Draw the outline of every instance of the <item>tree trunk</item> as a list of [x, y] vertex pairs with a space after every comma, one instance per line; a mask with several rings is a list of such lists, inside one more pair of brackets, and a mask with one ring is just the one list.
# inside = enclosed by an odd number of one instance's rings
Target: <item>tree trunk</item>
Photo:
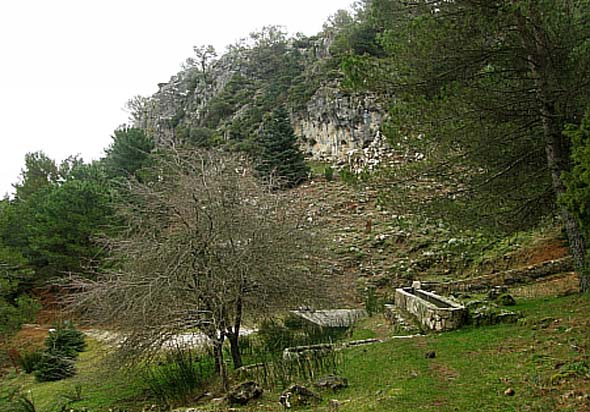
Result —
[[242, 364], [241, 355], [239, 345], [239, 335], [232, 333], [228, 335], [228, 339], [230, 343], [230, 348], [233, 364], [235, 369], [241, 368]]
[[[545, 47], [546, 41], [540, 21], [538, 12], [531, 3], [530, 8], [530, 19], [532, 23], [528, 23], [520, 11], [516, 13], [517, 22], [523, 45], [528, 52], [528, 59], [532, 78], [534, 83], [539, 104], [539, 114], [541, 119], [546, 150], [547, 164], [551, 174], [553, 190], [557, 199], [567, 190], [562, 178], [562, 174], [571, 168], [570, 154], [570, 143], [563, 134], [563, 117], [556, 109], [549, 82], [548, 74], [561, 68], [551, 66], [550, 51]], [[579, 278], [580, 292], [589, 293], [589, 275], [586, 263], [586, 245], [581, 229], [574, 215], [565, 206], [560, 205], [560, 212], [568, 238], [570, 252], [574, 260], [574, 265]], [[512, 0], [513, 4], [517, 4], [517, 0]]]
[[[561, 174], [569, 169], [570, 152], [567, 142], [561, 131], [552, 130], [550, 117], [544, 116], [544, 126], [545, 136], [547, 140], [546, 148], [548, 164], [551, 171], [553, 188], [557, 197], [561, 196], [566, 190]], [[564, 206], [560, 204], [560, 212], [565, 229], [567, 234], [570, 252], [574, 261], [574, 266], [579, 278], [580, 293], [589, 293], [589, 275], [586, 262], [586, 249], [585, 240], [578, 222], [575, 216]]]
[[224, 390], [228, 391], [228, 380], [227, 373], [223, 357], [223, 346], [224, 336], [223, 332], [220, 332], [220, 335], [212, 338], [213, 346], [213, 354], [215, 362], [215, 368], [216, 372], [220, 377], [222, 381], [222, 385]]
[[239, 336], [241, 325], [242, 314], [243, 306], [242, 298], [240, 296], [236, 303], [236, 315], [234, 319], [234, 324], [228, 331], [227, 336], [230, 343], [230, 349], [234, 367], [236, 370], [242, 366], [242, 362], [239, 344]]

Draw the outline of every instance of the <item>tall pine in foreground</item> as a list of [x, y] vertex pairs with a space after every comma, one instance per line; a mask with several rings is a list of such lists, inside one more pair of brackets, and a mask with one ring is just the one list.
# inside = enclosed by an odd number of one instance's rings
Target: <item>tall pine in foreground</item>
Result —
[[277, 178], [280, 186], [284, 188], [293, 187], [306, 180], [309, 170], [304, 161], [303, 155], [297, 146], [296, 138], [287, 110], [281, 106], [274, 110], [269, 118], [265, 120], [259, 131], [256, 141], [259, 149], [257, 170], [264, 176]]
[[[590, 102], [590, 0], [464, 0], [442, 1], [420, 0], [373, 0], [369, 3], [371, 23], [383, 33], [378, 38], [386, 56], [381, 58], [354, 56], [343, 64], [350, 81], [358, 86], [388, 91], [393, 97], [389, 124], [383, 129], [394, 145], [411, 143], [411, 150], [419, 150], [426, 159], [404, 170], [394, 170], [395, 196], [402, 190], [410, 192], [406, 199], [417, 199], [413, 213], [420, 209], [453, 217], [454, 223], [509, 233], [532, 227], [558, 211], [563, 223], [580, 281], [580, 291], [590, 293], [590, 268], [586, 243], [580, 223], [571, 210], [555, 201], [567, 191], [563, 177], [572, 171], [572, 138], [563, 132], [567, 124], [579, 125]], [[418, 197], [415, 187], [427, 188]]]

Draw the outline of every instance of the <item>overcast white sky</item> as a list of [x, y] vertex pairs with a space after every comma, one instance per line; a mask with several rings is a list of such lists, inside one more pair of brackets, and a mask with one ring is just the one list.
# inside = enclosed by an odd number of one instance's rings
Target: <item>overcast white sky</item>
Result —
[[157, 91], [157, 83], [166, 81], [180, 69], [180, 64], [191, 55], [193, 45], [213, 44], [220, 54], [227, 45], [268, 24], [284, 25], [290, 33], [301, 32], [308, 35], [317, 34], [325, 20], [339, 9], [347, 8], [354, 0], [0, 0], [0, 196], [12, 190], [11, 184], [17, 181], [27, 152], [41, 150], [58, 161], [70, 155], [80, 154], [86, 161], [101, 157], [114, 129], [127, 121], [127, 115], [122, 109], [126, 101], [135, 95], [149, 95]]

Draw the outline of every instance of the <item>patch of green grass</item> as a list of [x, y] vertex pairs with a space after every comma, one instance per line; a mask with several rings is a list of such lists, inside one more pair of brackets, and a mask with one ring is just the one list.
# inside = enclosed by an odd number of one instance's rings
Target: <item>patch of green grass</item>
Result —
[[[340, 412], [397, 411], [568, 411], [575, 412], [590, 409], [590, 402], [582, 396], [590, 393], [590, 322], [587, 315], [590, 311], [590, 297], [578, 295], [558, 298], [547, 298], [521, 301], [513, 308], [524, 313], [524, 321], [514, 324], [505, 324], [488, 327], [467, 327], [456, 331], [403, 340], [391, 340], [376, 344], [352, 348], [342, 352], [343, 359], [337, 371], [349, 380], [349, 387], [337, 393], [327, 392], [322, 394], [325, 401], [313, 407], [313, 411], [328, 412], [328, 399], [340, 400]], [[103, 347], [90, 340], [89, 350], [83, 353], [78, 363], [79, 373], [76, 377], [58, 382], [40, 384], [23, 375], [10, 379], [11, 383], [19, 382], [32, 391], [33, 397], [41, 412], [50, 411], [59, 392], [72, 390], [78, 382], [82, 384], [82, 399], [73, 405], [77, 407], [85, 406], [92, 412], [107, 411], [110, 406], [129, 406], [128, 410], [140, 410], [145, 404], [140, 383], [115, 375], [97, 379], [97, 353]], [[359, 339], [383, 335], [381, 318], [377, 316], [365, 320], [353, 331], [352, 339]], [[260, 402], [240, 410], [257, 411], [281, 411], [277, 403], [279, 390], [267, 391]], [[433, 359], [424, 355], [432, 350], [437, 354]], [[509, 388], [514, 389], [514, 397], [504, 393]], [[205, 410], [216, 407], [212, 404], [199, 406]], [[303, 383], [311, 387], [311, 382], [292, 382]]]
[[375, 338], [377, 337], [377, 335], [374, 330], [363, 328], [354, 328], [352, 332], [351, 339], [352, 340], [363, 340]]
[[[357, 348], [348, 352], [344, 373], [350, 382], [350, 388], [338, 394], [338, 399], [351, 401], [343, 404], [342, 411], [444, 411], [511, 411], [532, 410], [536, 411], [579, 410], [580, 405], [563, 404], [560, 395], [566, 390], [551, 383], [557, 362], [565, 362], [567, 373], [572, 367], [568, 360], [579, 358], [582, 350], [587, 354], [590, 349], [587, 330], [574, 327], [590, 309], [588, 297], [567, 297], [520, 302], [516, 309], [522, 311], [530, 321], [520, 325], [500, 325], [483, 328], [465, 328], [457, 331], [404, 341], [395, 340], [372, 346]], [[583, 373], [567, 375], [575, 379], [585, 379]], [[433, 350], [437, 356], [429, 360], [424, 354]], [[504, 390], [513, 388], [516, 396], [506, 396]], [[568, 324], [564, 330], [559, 324]]]
[[105, 372], [100, 369], [101, 362], [108, 348], [93, 340], [87, 339], [88, 346], [86, 351], [82, 353], [76, 363], [77, 375], [70, 378], [54, 382], [36, 382], [33, 376], [22, 373], [5, 379], [1, 384], [19, 389], [21, 393], [32, 399], [38, 412], [47, 412], [57, 410], [78, 392], [80, 396], [71, 406], [79, 409], [85, 407], [91, 412], [107, 411], [113, 407], [129, 407], [130, 410], [141, 409], [141, 405], [136, 405], [143, 394], [141, 382], [120, 371]]
[[325, 177], [325, 170], [327, 167], [331, 167], [331, 163], [329, 162], [322, 161], [316, 160], [310, 160], [306, 161], [306, 163], [309, 168], [313, 177]]
[[[405, 340], [390, 340], [383, 343], [353, 348], [344, 352], [342, 375], [349, 380], [349, 387], [339, 392], [323, 394], [324, 401], [312, 410], [320, 412], [328, 411], [327, 399], [337, 399], [341, 404], [339, 412], [404, 411], [567, 411], [576, 412], [589, 409], [590, 402], [575, 396], [567, 397], [568, 393], [589, 393], [590, 381], [587, 369], [590, 350], [589, 322], [586, 317], [590, 310], [589, 297], [571, 296], [561, 298], [539, 299], [519, 302], [515, 309], [526, 315], [526, 321], [518, 324], [505, 324], [481, 328], [467, 327], [460, 330]], [[274, 405], [274, 394], [265, 397], [264, 405], [244, 410], [281, 410]], [[362, 336], [371, 322], [367, 322], [352, 335], [356, 338]], [[437, 354], [433, 359], [424, 355], [431, 350]], [[505, 391], [510, 388], [515, 391], [513, 396], [506, 395]]]

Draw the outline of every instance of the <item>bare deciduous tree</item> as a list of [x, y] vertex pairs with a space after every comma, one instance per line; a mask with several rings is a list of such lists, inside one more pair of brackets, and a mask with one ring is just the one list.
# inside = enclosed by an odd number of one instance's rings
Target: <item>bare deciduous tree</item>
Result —
[[154, 355], [166, 341], [181, 332], [196, 331], [206, 334], [211, 340], [219, 374], [226, 378], [221, 348], [226, 337], [230, 342], [234, 367], [240, 367], [239, 336], [243, 318], [264, 315], [309, 302], [321, 289], [319, 279], [315, 279], [313, 268], [319, 237], [303, 218], [297, 201], [262, 184], [254, 177], [250, 166], [238, 158], [211, 152], [202, 153], [173, 151], [157, 158], [151, 181], [147, 183], [129, 181], [129, 190], [119, 210], [128, 227], [123, 236], [110, 240], [116, 269], [102, 275], [95, 281], [75, 280], [74, 304], [90, 321], [115, 329], [125, 337], [119, 351], [128, 360], [144, 359]]

